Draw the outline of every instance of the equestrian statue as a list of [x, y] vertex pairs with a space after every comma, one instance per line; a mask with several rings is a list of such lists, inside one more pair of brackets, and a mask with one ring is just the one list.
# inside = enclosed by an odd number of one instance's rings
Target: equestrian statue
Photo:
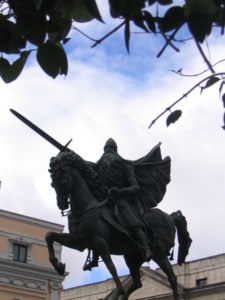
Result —
[[[126, 300], [136, 289], [141, 288], [140, 269], [144, 262], [155, 261], [166, 275], [172, 288], [174, 300], [179, 300], [177, 281], [169, 259], [174, 246], [175, 236], [177, 231], [179, 245], [178, 258], [179, 266], [184, 263], [192, 241], [188, 233], [186, 219], [179, 210], [171, 214], [166, 213], [156, 207], [165, 195], [167, 185], [170, 181], [170, 167], [171, 163], [170, 156], [162, 159], [160, 147], [160, 143], [153, 148], [147, 155], [135, 161], [127, 160], [119, 155], [116, 142], [111, 138], [105, 142], [103, 155], [96, 163], [87, 161], [75, 152], [68, 148], [68, 142], [65, 147], [55, 140], [42, 130], [16, 111], [10, 110], [13, 114], [60, 150], [59, 154], [50, 160], [49, 170], [52, 182], [51, 184], [56, 193], [57, 205], [63, 216], [67, 216], [69, 232], [65, 233], [47, 232], [46, 239], [49, 252], [49, 259], [56, 271], [62, 276], [65, 271], [65, 265], [56, 258], [54, 248], [54, 241], [64, 246], [80, 251], [88, 250], [88, 256], [83, 267], [84, 271], [97, 267], [100, 257], [115, 280], [117, 292], [117, 299]], [[125, 290], [121, 282], [114, 264], [110, 255], [123, 255], [132, 279], [132, 285]]]

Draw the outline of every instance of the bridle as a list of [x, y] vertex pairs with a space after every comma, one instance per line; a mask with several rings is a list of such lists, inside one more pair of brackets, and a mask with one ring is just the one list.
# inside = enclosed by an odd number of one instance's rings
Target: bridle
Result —
[[[71, 210], [70, 208], [67, 210], [61, 210], [61, 213], [62, 217], [66, 217], [70, 214]], [[68, 199], [68, 203], [70, 206], [70, 202]]]

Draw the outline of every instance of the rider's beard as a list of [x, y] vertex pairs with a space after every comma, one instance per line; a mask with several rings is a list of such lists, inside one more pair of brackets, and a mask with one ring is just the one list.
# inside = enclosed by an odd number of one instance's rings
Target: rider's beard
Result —
[[118, 163], [121, 159], [121, 158], [118, 153], [114, 152], [107, 152], [105, 153], [104, 153], [98, 162], [98, 170], [101, 174], [102, 173], [106, 172], [110, 170], [112, 164], [118, 161]]

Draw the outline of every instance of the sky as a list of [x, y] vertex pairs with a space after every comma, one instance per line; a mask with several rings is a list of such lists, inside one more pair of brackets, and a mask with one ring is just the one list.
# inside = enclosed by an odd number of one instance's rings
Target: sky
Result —
[[[188, 229], [193, 240], [187, 261], [225, 253], [224, 238], [225, 219], [224, 214], [224, 170], [225, 133], [222, 127], [224, 110], [216, 85], [202, 93], [197, 89], [175, 107], [183, 111], [181, 119], [167, 128], [165, 116], [158, 120], [152, 128], [148, 129], [149, 124], [161, 112], [186, 92], [203, 77], [182, 77], [170, 71], [182, 68], [184, 74], [194, 74], [207, 69], [193, 42], [179, 46], [181, 51], [177, 53], [172, 49], [167, 49], [160, 59], [155, 58], [163, 45], [161, 40], [151, 35], [133, 34], [131, 40], [131, 54], [127, 54], [123, 40], [123, 32], [119, 31], [96, 48], [90, 49], [92, 43], [75, 31], [74, 37], [67, 47], [69, 59], [69, 72], [67, 77], [59, 77], [54, 80], [43, 73], [33, 58], [29, 59], [28, 65], [18, 79], [10, 84], [0, 83], [0, 135], [1, 139], [0, 156], [0, 179], [2, 183], [0, 193], [0, 208], [65, 225], [65, 232], [67, 232], [67, 219], [62, 217], [56, 205], [55, 191], [51, 188], [48, 167], [51, 156], [57, 155], [58, 151], [12, 115], [8, 109], [15, 109], [51, 135], [61, 143], [66, 144], [68, 140], [73, 139], [70, 148], [87, 160], [97, 161], [102, 154], [105, 142], [110, 136], [116, 140], [120, 155], [128, 159], [137, 159], [147, 154], [158, 142], [162, 142], [162, 157], [171, 156], [171, 181], [168, 186], [166, 195], [158, 207], [169, 214], [180, 209], [188, 221]], [[110, 274], [103, 265], [91, 272], [83, 272], [82, 267], [86, 258], [86, 252], [82, 253], [63, 248], [62, 261], [67, 263], [68, 275], [64, 283], [65, 288], [109, 278]], [[103, 36], [113, 25], [107, 14], [107, 7], [101, 5], [101, 12], [108, 25], [96, 22], [80, 25], [81, 29], [97, 37]], [[224, 50], [220, 35], [216, 33], [207, 40], [212, 64], [224, 58]], [[112, 257], [121, 275], [128, 272], [121, 257]], [[217, 72], [223, 71], [224, 64], [215, 67]], [[150, 268], [155, 266], [150, 262]]]

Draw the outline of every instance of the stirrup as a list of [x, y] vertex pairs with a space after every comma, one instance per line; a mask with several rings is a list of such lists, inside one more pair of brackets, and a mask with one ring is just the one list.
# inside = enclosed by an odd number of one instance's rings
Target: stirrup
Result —
[[83, 267], [83, 271], [90, 270], [88, 271], [92, 271], [93, 266], [94, 267], [98, 267], [98, 262], [94, 261], [88, 261], [90, 262], [86, 262]]
[[151, 248], [144, 248], [144, 260], [145, 262], [149, 262], [152, 258], [153, 254], [150, 249]]

